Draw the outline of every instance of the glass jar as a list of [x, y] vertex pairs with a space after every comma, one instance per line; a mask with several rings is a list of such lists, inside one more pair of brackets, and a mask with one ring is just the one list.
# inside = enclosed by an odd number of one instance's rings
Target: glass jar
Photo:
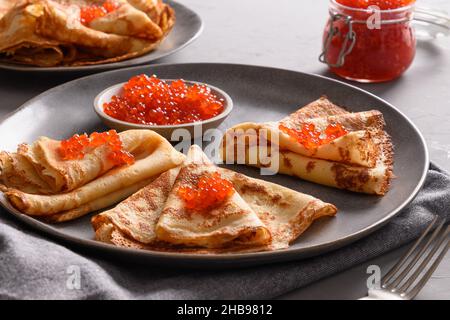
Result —
[[371, 7], [367, 9], [355, 8], [340, 4], [335, 0], [331, 0], [329, 7], [330, 17], [324, 32], [323, 43], [323, 51], [319, 59], [328, 65], [331, 71], [344, 78], [361, 82], [380, 82], [387, 81], [397, 78], [406, 71], [414, 59], [416, 47], [416, 40], [412, 22], [414, 10], [414, 4], [390, 10], [381, 10]]

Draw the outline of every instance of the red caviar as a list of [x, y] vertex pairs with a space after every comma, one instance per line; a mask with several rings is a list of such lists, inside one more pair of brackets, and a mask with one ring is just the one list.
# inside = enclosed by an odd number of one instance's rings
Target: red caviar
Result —
[[324, 144], [326, 144], [348, 133], [343, 126], [337, 123], [331, 124], [327, 126], [325, 130], [321, 132], [317, 130], [314, 124], [304, 123], [300, 130], [290, 128], [280, 124], [279, 127], [280, 130], [299, 142], [307, 149], [312, 149]]
[[134, 164], [134, 156], [123, 149], [121, 139], [115, 130], [110, 130], [110, 131], [101, 133], [95, 132], [89, 136], [85, 134], [80, 135], [76, 134], [69, 139], [61, 141], [59, 152], [63, 160], [76, 160], [83, 159], [86, 153], [93, 149], [103, 145], [107, 145], [109, 149], [108, 158], [114, 165]]
[[[324, 31], [324, 43], [331, 37], [325, 56], [326, 61], [330, 64], [331, 71], [344, 78], [363, 82], [380, 82], [395, 79], [405, 72], [411, 64], [414, 58], [416, 50], [416, 42], [414, 30], [411, 24], [414, 9], [409, 5], [414, 4], [415, 0], [336, 0], [336, 4], [331, 2], [330, 11], [337, 20], [330, 19]], [[351, 18], [351, 26], [354, 33], [353, 41], [346, 38], [350, 33], [350, 28], [345, 18]], [[369, 10], [369, 6], [377, 6], [381, 9], [376, 15], [374, 11]], [[344, 60], [339, 60], [345, 50]], [[330, 30], [334, 30], [331, 36]], [[350, 45], [354, 40], [354, 46]]]
[[76, 134], [70, 138], [66, 140], [62, 140], [59, 150], [61, 156], [64, 160], [68, 160], [81, 159], [84, 157], [85, 150], [89, 145], [89, 137], [85, 134], [80, 135]]
[[111, 117], [124, 121], [138, 124], [157, 125], [172, 125], [196, 122], [209, 119], [218, 115], [224, 110], [224, 101], [216, 96], [208, 86], [196, 84], [192, 85], [187, 85], [182, 79], [170, 82], [170, 83], [159, 79], [155, 76], [150, 77], [146, 75], [139, 75], [130, 79], [123, 87], [123, 91], [121, 95], [112, 97], [110, 102], [104, 104], [104, 112]]
[[216, 172], [216, 173], [202, 175], [198, 181], [196, 187], [186, 186], [180, 186], [177, 191], [179, 196], [184, 200], [186, 208], [192, 210], [205, 210], [223, 202], [234, 194], [234, 189], [231, 182], [222, 178], [220, 174]]
[[82, 24], [87, 25], [93, 20], [97, 18], [102, 17], [111, 12], [115, 10], [119, 7], [119, 5], [116, 1], [112, 0], [107, 0], [101, 5], [91, 5], [82, 7], [80, 13], [80, 20]]
[[378, 6], [381, 10], [385, 10], [394, 9], [406, 6], [411, 4], [415, 2], [415, 0], [335, 0], [339, 3], [346, 6], [356, 8], [366, 9], [370, 6], [374, 6], [372, 5]]
[[396, 9], [398, 8], [407, 6], [415, 2], [415, 0], [335, 0], [345, 6], [355, 8], [366, 9], [371, 6], [378, 6], [382, 10]]

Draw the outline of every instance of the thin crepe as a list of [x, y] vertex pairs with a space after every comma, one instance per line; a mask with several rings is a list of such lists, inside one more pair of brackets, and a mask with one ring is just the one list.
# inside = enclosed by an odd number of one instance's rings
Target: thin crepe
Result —
[[60, 42], [50, 38], [40, 35], [35, 32], [38, 18], [43, 12], [42, 6], [33, 4], [29, 1], [17, 1], [14, 6], [10, 1], [0, 0], [0, 5], [4, 11], [3, 17], [0, 20], [0, 59], [6, 61], [17, 63], [41, 66], [46, 67], [62, 64], [74, 58], [75, 54], [74, 46], [69, 43]]
[[121, 5], [115, 10], [109, 13], [104, 16], [93, 19], [88, 25], [89, 28], [106, 33], [128, 36], [132, 36], [156, 41], [161, 39], [164, 35], [163, 30], [143, 12], [137, 9], [125, 1], [120, 1]]
[[[190, 155], [196, 154], [202, 161], [201, 165], [195, 165], [188, 159], [182, 168], [175, 168], [163, 174], [152, 183], [112, 209], [93, 217], [92, 222], [98, 240], [120, 246], [141, 249], [184, 252], [213, 253], [273, 250], [285, 248], [308, 228], [314, 220], [324, 216], [332, 216], [336, 214], [336, 208], [315, 198], [266, 181], [250, 178], [232, 171], [212, 166], [197, 147], [192, 147]], [[205, 228], [209, 230], [221, 229], [231, 221], [216, 222], [221, 213], [216, 212], [205, 216], [201, 216], [202, 220], [209, 219], [202, 224], [198, 224], [196, 218], [186, 214], [179, 204], [174, 192], [176, 183], [182, 183], [188, 174], [190, 180], [200, 168], [217, 172], [232, 183], [239, 198], [245, 202], [247, 213], [255, 224], [255, 216], [270, 233], [270, 242], [259, 241], [255, 241], [255, 237], [235, 239], [226, 241], [222, 234], [211, 232], [205, 238]]]
[[[81, 23], [79, 18], [80, 14], [80, 7], [69, 3], [65, 1], [57, 1], [47, 0], [42, 4], [44, 13], [37, 18], [36, 33], [63, 43], [74, 43], [78, 46], [84, 55], [82, 60], [88, 60], [92, 54], [94, 57], [113, 58], [120, 59], [121, 56], [131, 53], [147, 52], [148, 48], [153, 46], [154, 42], [141, 38], [130, 37], [125, 28], [133, 24], [127, 25], [119, 34], [109, 33], [96, 30]], [[116, 29], [120, 26], [120, 21], [108, 19], [116, 12], [114, 11], [100, 20], [105, 22], [100, 24], [107, 30], [112, 31], [112, 27], [113, 21], [117, 22]], [[90, 23], [95, 24], [96, 19]]]
[[[5, 61], [47, 67], [61, 65], [84, 65], [104, 63], [118, 61], [141, 55], [155, 49], [172, 28], [175, 22], [175, 15], [173, 9], [159, 0], [154, 3], [137, 6], [125, 0], [117, 0], [118, 8], [102, 17], [95, 18], [86, 25], [82, 24], [80, 20], [80, 11], [83, 7], [97, 4], [101, 5], [104, 1], [73, 0], [21, 0], [14, 7], [11, 0], [0, 0], [0, 9], [5, 12], [3, 17], [0, 21], [0, 58]], [[148, 11], [141, 11], [139, 6]]]
[[[121, 200], [136, 191], [136, 187], [142, 187], [141, 182], [146, 181], [148, 182], [163, 172], [179, 165], [185, 157], [173, 148], [167, 140], [150, 130], [131, 130], [120, 133], [120, 138], [124, 149], [134, 155], [136, 160], [134, 164], [126, 166], [113, 167], [108, 163], [106, 151], [100, 146], [80, 160], [66, 161], [61, 160], [55, 147], [56, 141], [43, 138], [48, 144], [44, 143], [42, 147], [44, 152], [40, 154], [32, 153], [35, 157], [30, 161], [33, 174], [28, 176], [27, 172], [19, 172], [20, 168], [11, 168], [11, 157], [16, 158], [15, 154], [3, 153], [0, 159], [0, 181], [6, 196], [13, 206], [26, 214], [38, 216], [48, 216], [58, 214], [77, 209], [78, 212], [89, 213], [93, 208], [97, 210]], [[63, 181], [67, 184], [54, 184], [69, 192], [52, 194], [35, 194], [27, 193], [28, 189], [20, 187], [26, 186], [27, 177], [39, 178], [44, 182]], [[17, 180], [11, 180], [11, 171], [16, 169], [17, 175]], [[24, 157], [19, 151], [17, 159]], [[42, 178], [46, 175], [50, 175], [51, 179], [46, 178]]]
[[46, 221], [54, 223], [59, 223], [74, 220], [87, 214], [88, 213], [100, 210], [111, 206], [127, 198], [132, 194], [138, 191], [146, 186], [153, 181], [156, 177], [151, 178], [134, 184], [127, 187], [123, 188], [101, 197], [93, 200], [78, 207], [77, 208], [44, 217]]
[[[392, 173], [393, 150], [390, 138], [384, 130], [384, 120], [382, 114], [375, 110], [365, 112], [351, 113], [333, 104], [327, 99], [323, 97], [302, 108], [278, 122], [272, 123], [245, 123], [235, 126], [227, 131], [223, 140], [222, 157], [228, 163], [234, 163], [245, 164], [260, 167], [269, 167], [274, 171], [299, 177], [306, 180], [325, 185], [360, 192], [382, 195], [388, 191]], [[318, 130], [324, 130], [329, 124], [338, 123], [344, 126], [349, 133], [317, 148], [308, 149], [278, 129], [280, 124], [293, 128], [299, 128], [306, 123], [313, 123]]]
[[212, 208], [200, 211], [187, 209], [183, 200], [177, 193], [178, 188], [186, 186], [196, 188], [197, 181], [203, 176], [219, 172], [218, 168], [211, 163], [199, 147], [193, 145], [190, 149], [186, 160], [178, 174], [173, 187], [168, 196], [155, 228], [157, 238], [162, 241], [176, 245], [213, 248], [235, 245], [264, 245], [270, 242], [271, 238], [269, 231], [263, 224], [256, 214], [235, 190], [231, 196], [218, 205]]

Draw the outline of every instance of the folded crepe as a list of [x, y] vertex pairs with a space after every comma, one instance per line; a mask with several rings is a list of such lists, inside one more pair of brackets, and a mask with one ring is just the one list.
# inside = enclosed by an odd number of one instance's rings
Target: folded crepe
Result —
[[167, 140], [150, 130], [129, 130], [119, 134], [123, 149], [134, 156], [135, 162], [130, 165], [114, 166], [108, 155], [108, 147], [103, 145], [93, 149], [86, 153], [82, 159], [72, 160], [63, 160], [58, 151], [60, 141], [42, 137], [30, 145], [24, 144], [20, 145], [16, 153], [0, 152], [0, 188], [4, 191], [7, 198], [15, 208], [24, 213], [37, 216], [46, 216], [55, 221], [63, 221], [73, 219], [89, 212], [107, 207], [127, 197], [149, 183], [161, 173], [179, 165], [185, 157], [173, 148]]
[[18, 1], [0, 1], [0, 19], [9, 11], [10, 11]]
[[[227, 131], [224, 137], [222, 147], [222, 158], [228, 163], [234, 163], [245, 164], [260, 167], [268, 167], [277, 172], [299, 177], [306, 180], [329, 186], [365, 193], [382, 195], [387, 193], [392, 175], [392, 167], [393, 153], [390, 138], [383, 128], [385, 124], [382, 114], [375, 110], [355, 113], [351, 113], [333, 104], [327, 98], [323, 97], [277, 122], [257, 123], [244, 123], [236, 125]], [[305, 124], [313, 124], [318, 131], [322, 132], [331, 124], [339, 124], [344, 127], [347, 133], [327, 143], [310, 148], [306, 147], [299, 141], [280, 129], [281, 126], [299, 131]]]
[[73, 45], [69, 43], [62, 43], [50, 38], [45, 37], [36, 33], [36, 23], [37, 19], [42, 13], [42, 8], [33, 4], [29, 1], [24, 0], [14, 1], [10, 1], [0, 0], [0, 7], [6, 8], [0, 21], [0, 59], [4, 61], [46, 67], [62, 64], [73, 59], [75, 55], [75, 49]]
[[152, 21], [159, 25], [163, 32], [166, 33], [171, 26], [172, 21], [171, 21], [174, 17], [173, 9], [168, 5], [167, 5], [160, 0], [127, 0], [127, 2], [135, 8], [139, 10], [144, 12]]
[[[210, 253], [272, 250], [285, 248], [309, 227], [314, 220], [324, 216], [333, 216], [336, 212], [336, 208], [315, 198], [266, 181], [250, 178], [238, 173], [214, 166], [196, 145], [189, 150], [188, 156], [183, 165], [160, 175], [157, 179], [112, 209], [91, 218], [97, 240], [124, 247], [153, 250]], [[193, 186], [201, 175], [219, 173], [222, 178], [232, 183], [235, 192], [227, 200], [208, 210], [196, 212], [186, 208], [177, 191], [180, 186]]]
[[[0, 58], [5, 61], [48, 67], [60, 65], [83, 65], [104, 63], [118, 61], [141, 55], [155, 49], [172, 28], [175, 22], [174, 10], [160, 0], [138, 5], [136, 1], [114, 0], [117, 8], [84, 24], [80, 21], [80, 13], [83, 8], [95, 5], [101, 6], [105, 1], [71, 0], [22, 0], [18, 1], [0, 0], [0, 10], [8, 10], [0, 21]], [[140, 7], [147, 11], [142, 11]]]

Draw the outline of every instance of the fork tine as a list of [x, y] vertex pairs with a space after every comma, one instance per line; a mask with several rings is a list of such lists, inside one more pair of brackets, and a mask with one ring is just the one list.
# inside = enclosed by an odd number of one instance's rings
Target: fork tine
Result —
[[394, 265], [382, 279], [381, 283], [384, 288], [391, 279], [398, 271], [404, 264], [415, 250], [421, 243], [439, 218], [436, 215], [430, 224], [415, 243], [402, 258]]
[[387, 284], [387, 288], [392, 289], [392, 292], [397, 292], [397, 288], [396, 288], [405, 278], [411, 270], [416, 264], [424, 254], [439, 233], [443, 226], [445, 222], [446, 221], [442, 221], [437, 227], [426, 242], [414, 256], [408, 264], [398, 276], [388, 285]]
[[417, 269], [401, 287], [398, 291], [401, 292], [406, 292], [408, 289], [414, 282], [417, 278], [426, 268], [428, 264], [447, 237], [449, 233], [450, 229], [450, 227], [446, 227], [448, 228], [444, 229], [439, 238], [435, 242], [433, 247]]
[[432, 275], [448, 251], [450, 247], [450, 239], [448, 239], [446, 244], [444, 248], [431, 266], [429, 270], [426, 272], [422, 278], [416, 285], [407, 295], [410, 299], [412, 299], [416, 297], [420, 290], [424, 287], [428, 280]]

